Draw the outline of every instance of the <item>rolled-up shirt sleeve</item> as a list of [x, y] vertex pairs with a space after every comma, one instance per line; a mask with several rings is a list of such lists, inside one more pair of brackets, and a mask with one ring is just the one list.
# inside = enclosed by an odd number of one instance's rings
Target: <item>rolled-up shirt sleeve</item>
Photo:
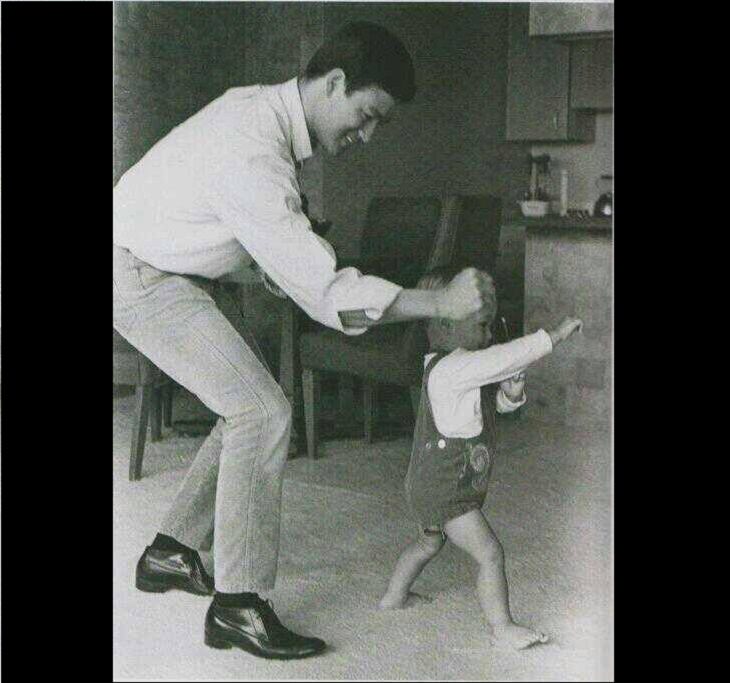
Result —
[[312, 318], [329, 327], [350, 334], [360, 334], [368, 328], [343, 327], [339, 311], [362, 310], [369, 319], [378, 320], [403, 288], [384, 279], [363, 274], [355, 268], [336, 269], [336, 261], [311, 228], [311, 224], [302, 211], [298, 185], [292, 161], [264, 149], [261, 154], [247, 155], [246, 164], [239, 164], [235, 154], [228, 155], [227, 160], [216, 175], [216, 181], [208, 190], [212, 208], [269, 278]]

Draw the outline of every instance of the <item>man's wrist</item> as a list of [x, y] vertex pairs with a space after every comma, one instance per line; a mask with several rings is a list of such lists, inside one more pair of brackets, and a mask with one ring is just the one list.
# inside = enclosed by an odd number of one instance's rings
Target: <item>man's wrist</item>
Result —
[[553, 348], [561, 342], [562, 338], [556, 330], [547, 330], [547, 332], [550, 337]]
[[439, 290], [433, 290], [434, 297], [433, 302], [433, 317], [438, 318], [444, 318], [444, 290], [443, 289]]

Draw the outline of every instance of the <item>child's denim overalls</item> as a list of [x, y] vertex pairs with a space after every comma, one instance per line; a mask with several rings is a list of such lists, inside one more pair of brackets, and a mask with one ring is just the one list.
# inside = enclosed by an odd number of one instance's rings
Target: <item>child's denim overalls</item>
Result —
[[452, 438], [442, 435], [435, 425], [427, 388], [430, 375], [437, 362], [448, 354], [439, 351], [429, 362], [423, 375], [421, 396], [414, 437], [411, 459], [405, 482], [407, 500], [412, 512], [423, 530], [427, 527], [442, 527], [443, 523], [475, 509], [481, 509], [485, 499], [488, 481], [496, 449], [495, 401], [497, 385], [481, 386], [481, 407], [483, 426], [481, 434], [468, 438]]

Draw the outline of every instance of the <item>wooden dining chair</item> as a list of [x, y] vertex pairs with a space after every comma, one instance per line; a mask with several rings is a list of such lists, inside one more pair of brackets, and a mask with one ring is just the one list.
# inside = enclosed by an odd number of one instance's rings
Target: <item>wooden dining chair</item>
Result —
[[[498, 253], [501, 210], [501, 200], [488, 196], [450, 196], [446, 197], [375, 197], [370, 204], [363, 232], [361, 259], [354, 263], [363, 273], [379, 275], [406, 287], [413, 287], [425, 272], [439, 265], [454, 264], [465, 267], [472, 265], [492, 272]], [[309, 457], [317, 457], [320, 398], [321, 373], [336, 373], [346, 386], [356, 378], [362, 381], [365, 440], [372, 441], [377, 389], [378, 384], [390, 384], [409, 388], [414, 414], [418, 405], [423, 368], [422, 361], [428, 347], [423, 325], [415, 323], [401, 323], [372, 328], [362, 335], [350, 336], [328, 329], [302, 334], [299, 343], [307, 450]]]
[[129, 464], [129, 481], [136, 481], [141, 478], [142, 466], [148, 425], [150, 421], [150, 439], [154, 442], [161, 438], [163, 422], [166, 427], [172, 426], [172, 406], [174, 383], [148, 359], [121, 336], [117, 331], [113, 329], [113, 383], [117, 385], [131, 385], [135, 387], [135, 404]]

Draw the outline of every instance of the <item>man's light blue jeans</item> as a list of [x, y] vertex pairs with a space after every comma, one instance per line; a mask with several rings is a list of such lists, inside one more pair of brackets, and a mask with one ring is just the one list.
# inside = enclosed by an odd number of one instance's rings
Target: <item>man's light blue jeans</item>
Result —
[[115, 246], [113, 259], [114, 327], [132, 344], [175, 381], [193, 393], [220, 418], [199, 451], [168, 514], [159, 531], [194, 549], [208, 550], [212, 537], [215, 590], [228, 593], [271, 590], [274, 586], [278, 561], [282, 483], [291, 429], [291, 407], [257, 350], [256, 343], [239, 315], [235, 328], [213, 299], [217, 282], [163, 272], [137, 259], [129, 250]]

